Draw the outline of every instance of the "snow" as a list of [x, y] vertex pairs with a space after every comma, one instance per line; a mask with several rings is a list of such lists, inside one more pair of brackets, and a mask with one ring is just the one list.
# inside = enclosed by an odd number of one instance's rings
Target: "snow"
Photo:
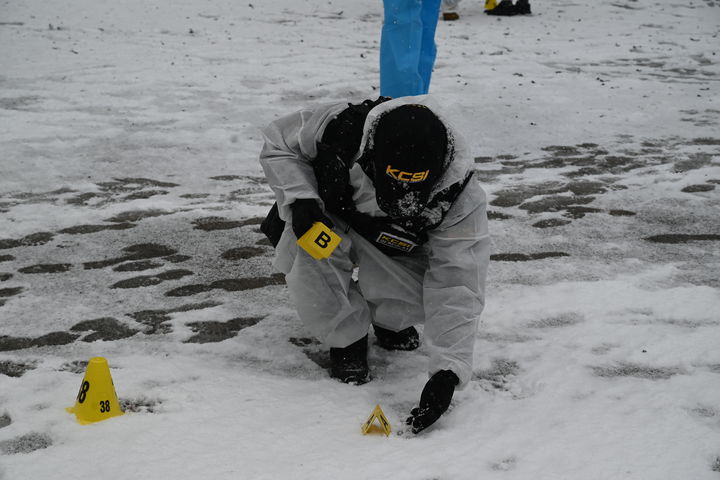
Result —
[[[464, 134], [489, 200], [494, 254], [488, 275], [487, 304], [477, 336], [474, 378], [436, 425], [417, 437], [404, 430], [403, 421], [417, 401], [426, 377], [427, 351], [391, 352], [370, 348], [372, 382], [356, 388], [327, 378], [325, 351], [302, 329], [283, 286], [272, 282], [271, 249], [263, 244], [256, 224], [273, 202], [256, 159], [262, 143], [259, 129], [278, 116], [314, 102], [356, 101], [377, 96], [381, 2], [371, 1], [164, 2], [81, 0], [58, 2], [0, 2], [0, 369], [0, 480], [88, 478], [415, 479], [714, 479], [720, 473], [720, 248], [720, 200], [719, 3], [714, 0], [609, 2], [554, 0], [532, 3], [533, 15], [509, 18], [486, 17], [479, 2], [462, 2], [459, 21], [438, 24], [439, 53], [430, 90]], [[83, 427], [63, 409], [74, 402], [87, 359], [108, 357], [116, 390], [128, 414]], [[392, 436], [362, 436], [359, 426], [379, 403], [394, 427]], [[82, 321], [113, 318], [94, 331], [107, 340], [82, 341], [95, 332], [72, 329]], [[64, 332], [66, 344], [27, 345], [51, 332]], [[37, 265], [66, 265], [55, 273], [28, 273]], [[161, 254], [147, 248], [125, 249], [150, 244], [165, 246]], [[248, 288], [253, 277], [264, 287]]]

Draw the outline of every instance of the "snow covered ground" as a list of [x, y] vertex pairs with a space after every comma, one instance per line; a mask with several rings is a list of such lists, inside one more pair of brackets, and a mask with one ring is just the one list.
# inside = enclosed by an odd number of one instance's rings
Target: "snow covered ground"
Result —
[[[456, 395], [450, 410], [437, 425], [417, 437], [403, 430], [403, 419], [416, 403], [426, 377], [427, 351], [394, 353], [371, 349], [372, 383], [356, 388], [327, 378], [327, 354], [301, 327], [257, 225], [273, 201], [256, 160], [262, 142], [258, 129], [276, 117], [313, 102], [356, 100], [377, 96], [381, 2], [368, 0], [312, 2], [308, 0], [218, 1], [1, 0], [0, 9], [0, 479], [134, 478], [355, 479], [717, 479], [720, 475], [720, 57], [720, 4], [717, 0], [535, 1], [531, 17], [495, 18], [483, 15], [481, 2], [463, 1], [460, 21], [439, 23], [439, 53], [431, 92], [453, 112], [472, 149], [481, 182], [488, 193], [494, 250], [472, 384]], [[92, 356], [108, 357], [118, 395], [129, 414], [82, 427], [63, 408], [74, 403], [86, 362]], [[360, 425], [379, 402], [395, 428], [392, 436], [361, 436]]]

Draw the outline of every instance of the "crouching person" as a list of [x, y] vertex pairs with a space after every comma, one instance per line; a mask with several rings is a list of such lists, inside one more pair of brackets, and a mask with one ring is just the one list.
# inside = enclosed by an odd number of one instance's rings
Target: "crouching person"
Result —
[[[412, 410], [408, 423], [416, 433], [434, 423], [448, 408], [456, 386], [463, 387], [471, 377], [474, 345], [478, 319], [484, 305], [485, 276], [490, 255], [485, 195], [472, 173], [472, 161], [461, 140], [428, 96], [383, 98], [358, 104], [334, 104], [303, 110], [275, 121], [263, 131], [266, 140], [259, 159], [277, 201], [262, 228], [276, 247], [275, 267], [285, 274], [290, 296], [304, 325], [330, 349], [331, 376], [347, 383], [362, 384], [369, 380], [368, 335], [371, 325], [378, 346], [389, 350], [413, 350], [419, 346], [418, 324], [424, 324], [424, 340], [430, 345], [429, 379], [422, 392], [418, 408]], [[315, 260], [296, 243], [316, 222], [322, 222], [341, 236], [343, 240], [328, 259]], [[352, 279], [357, 266], [357, 281]]]

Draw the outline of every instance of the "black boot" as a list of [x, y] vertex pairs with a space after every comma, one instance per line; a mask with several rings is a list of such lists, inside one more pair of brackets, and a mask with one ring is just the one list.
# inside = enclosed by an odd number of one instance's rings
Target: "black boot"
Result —
[[366, 383], [370, 380], [368, 376], [369, 370], [367, 359], [367, 345], [368, 335], [344, 348], [330, 348], [331, 371], [329, 376], [336, 378], [345, 383], [360, 385]]
[[515, 9], [517, 14], [531, 14], [531, 10], [529, 2], [529, 0], [517, 0], [517, 1], [515, 5]]
[[506, 16], [511, 16], [516, 15], [517, 11], [511, 0], [502, 0], [496, 7], [490, 10], [485, 10], [485, 13], [489, 15]]
[[392, 331], [375, 325], [373, 325], [377, 342], [376, 343], [381, 347], [388, 350], [398, 350], [409, 351], [417, 349], [419, 345], [419, 335], [416, 329], [412, 326], [397, 332]]

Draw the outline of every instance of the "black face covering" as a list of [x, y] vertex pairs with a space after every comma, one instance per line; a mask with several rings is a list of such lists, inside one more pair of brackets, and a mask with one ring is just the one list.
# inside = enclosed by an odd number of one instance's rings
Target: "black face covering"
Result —
[[430, 109], [422, 105], [403, 105], [390, 111], [379, 118], [373, 138], [373, 148], [367, 161], [372, 162], [372, 176], [379, 207], [391, 217], [404, 218], [418, 215], [426, 206], [433, 187], [443, 173], [448, 144], [446, 128]]

